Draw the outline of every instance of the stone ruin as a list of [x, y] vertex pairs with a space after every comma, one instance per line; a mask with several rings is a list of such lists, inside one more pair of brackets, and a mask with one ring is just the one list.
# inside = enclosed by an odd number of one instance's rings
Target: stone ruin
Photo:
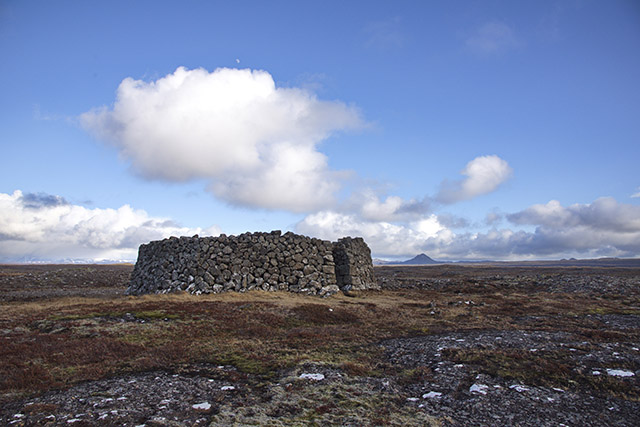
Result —
[[141, 245], [127, 294], [134, 295], [183, 291], [195, 294], [217, 293], [228, 291], [242, 292], [257, 289], [268, 291], [280, 290], [300, 293], [326, 295], [340, 291], [379, 289], [374, 276], [370, 250], [362, 238], [345, 237], [334, 242], [303, 236], [288, 232], [283, 235], [279, 230], [268, 233], [247, 233], [236, 236], [202, 237], [174, 237]]

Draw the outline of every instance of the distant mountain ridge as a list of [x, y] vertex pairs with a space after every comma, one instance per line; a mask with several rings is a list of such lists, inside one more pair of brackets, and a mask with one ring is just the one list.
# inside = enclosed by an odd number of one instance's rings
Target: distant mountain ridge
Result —
[[619, 258], [609, 257], [594, 259], [581, 259], [539, 260], [515, 261], [495, 261], [491, 260], [473, 261], [438, 261], [434, 260], [425, 254], [421, 253], [413, 258], [405, 261], [390, 261], [379, 259], [374, 259], [373, 264], [378, 266], [391, 265], [440, 265], [444, 264], [469, 265], [487, 265], [511, 267], [598, 267], [605, 268], [609, 267], [622, 268], [640, 268], [640, 258]]

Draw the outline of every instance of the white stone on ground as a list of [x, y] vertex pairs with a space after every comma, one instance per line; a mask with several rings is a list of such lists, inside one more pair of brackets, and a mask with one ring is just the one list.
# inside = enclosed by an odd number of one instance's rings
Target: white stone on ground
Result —
[[192, 405], [192, 408], [198, 410], [208, 410], [211, 408], [211, 404], [210, 404], [207, 402], [203, 402], [201, 403]]
[[477, 393], [481, 394], [486, 395], [487, 393], [488, 386], [483, 384], [474, 384], [470, 387], [469, 391], [472, 393]]
[[318, 381], [326, 379], [324, 378], [326, 377], [322, 374], [316, 373], [304, 373], [300, 375], [300, 378], [304, 379], [308, 379]]
[[423, 399], [440, 398], [442, 395], [442, 393], [440, 392], [431, 391], [422, 395]]
[[614, 369], [607, 369], [607, 374], [611, 376], [628, 377], [636, 375], [633, 372], [629, 371], [620, 370]]

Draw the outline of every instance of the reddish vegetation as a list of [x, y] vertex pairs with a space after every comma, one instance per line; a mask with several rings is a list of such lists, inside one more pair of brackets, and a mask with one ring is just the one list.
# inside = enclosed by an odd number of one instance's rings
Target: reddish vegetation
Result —
[[[621, 292], [610, 291], [603, 294], [549, 291], [538, 286], [564, 271], [521, 270], [499, 273], [492, 269], [439, 267], [387, 267], [375, 269], [381, 283], [394, 281], [397, 290], [334, 296], [326, 299], [276, 292], [229, 293], [199, 297], [184, 294], [123, 297], [125, 272], [132, 267], [39, 267], [30, 268], [0, 268], [2, 284], [13, 278], [24, 294], [13, 292], [0, 311], [0, 400], [6, 402], [47, 390], [68, 387], [79, 382], [156, 369], [182, 369], [204, 363], [232, 365], [241, 373], [268, 379], [284, 369], [312, 360], [334, 365], [349, 376], [391, 376], [403, 387], [431, 381], [434, 372], [426, 365], [404, 368], [385, 358], [380, 342], [394, 338], [432, 336], [479, 331], [534, 331], [569, 333], [584, 344], [584, 352], [594, 351], [598, 343], [640, 342], [640, 289], [629, 290], [629, 279], [637, 282], [640, 272], [633, 270], [597, 271], [597, 278], [609, 273], [612, 281], [624, 281]], [[636, 382], [624, 382], [613, 378], [595, 377], [575, 366], [574, 355], [567, 350], [536, 353], [518, 349], [450, 348], [441, 353], [445, 359], [475, 367], [478, 373], [549, 387], [564, 387], [632, 399], [640, 398]], [[54, 289], [58, 282], [66, 294], [61, 298], [38, 297], [39, 289]], [[104, 291], [99, 298], [84, 296], [88, 288], [87, 277]], [[618, 367], [638, 371], [640, 365], [632, 361]], [[329, 413], [335, 409], [328, 403], [317, 410]], [[438, 289], [429, 289], [429, 283], [444, 284]], [[25, 273], [35, 282], [26, 284]], [[383, 411], [377, 415], [383, 421], [387, 415]], [[466, 391], [469, 385], [461, 384], [459, 390]]]

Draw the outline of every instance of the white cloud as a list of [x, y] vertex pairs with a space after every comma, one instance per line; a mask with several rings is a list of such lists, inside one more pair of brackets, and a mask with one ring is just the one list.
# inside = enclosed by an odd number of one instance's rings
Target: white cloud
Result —
[[[632, 198], [640, 198], [640, 191], [639, 191], [635, 193], [630, 196]], [[638, 187], [638, 190], [640, 190], [640, 187]]]
[[11, 194], [0, 193], [0, 261], [5, 262], [27, 260], [58, 260], [68, 258], [91, 260], [136, 260], [137, 250], [140, 244], [174, 235], [217, 235], [221, 231], [215, 226], [205, 230], [180, 227], [168, 219], [151, 217], [144, 210], [136, 210], [128, 205], [115, 209], [90, 209], [69, 203], [61, 197], [43, 194], [24, 194], [19, 190]]
[[576, 204], [566, 207], [553, 200], [545, 204], [534, 205], [522, 211], [505, 215], [506, 219], [516, 225], [532, 225], [537, 226], [533, 232], [505, 229], [498, 230], [494, 229], [485, 233], [469, 233], [455, 236], [450, 245], [438, 249], [452, 258], [468, 257], [478, 259], [487, 258], [510, 259], [537, 258], [559, 258], [573, 256], [585, 258], [607, 256], [636, 257], [640, 255], [640, 207], [621, 203], [610, 197], [600, 198], [589, 204]]
[[407, 200], [397, 196], [388, 196], [382, 200], [374, 190], [370, 188], [366, 188], [359, 191], [352, 193], [350, 199], [343, 204], [344, 210], [351, 212], [357, 212], [363, 219], [373, 221], [405, 221], [412, 220], [423, 217], [430, 209], [430, 203], [428, 197], [421, 200], [411, 199]]
[[372, 220], [383, 221], [392, 219], [397, 213], [404, 203], [404, 201], [401, 197], [395, 196], [388, 196], [383, 202], [376, 196], [374, 196], [365, 201], [362, 206], [362, 214], [365, 219]]
[[474, 52], [480, 54], [494, 54], [514, 48], [518, 47], [522, 44], [515, 35], [514, 31], [506, 24], [498, 21], [488, 22], [477, 28], [473, 34], [466, 39], [466, 46]]
[[444, 181], [436, 198], [436, 199], [442, 203], [448, 204], [471, 199], [475, 197], [495, 191], [499, 186], [511, 177], [513, 171], [506, 161], [495, 155], [477, 157], [469, 162], [461, 172], [466, 178], [460, 181], [452, 182]]
[[545, 204], [534, 205], [520, 212], [507, 215], [507, 219], [513, 223], [539, 225], [551, 230], [569, 229], [582, 227], [591, 229], [595, 232], [640, 233], [640, 206], [618, 203], [613, 197], [602, 197], [589, 204], [575, 204], [564, 208], [558, 201], [553, 200]]
[[385, 257], [408, 258], [423, 252], [436, 259], [447, 260], [480, 260], [485, 259], [506, 260], [578, 257], [587, 258], [606, 256], [633, 257], [640, 256], [640, 207], [618, 203], [613, 198], [600, 198], [590, 204], [580, 204], [564, 207], [555, 201], [542, 205], [535, 205], [522, 211], [504, 216], [514, 225], [536, 225], [535, 231], [505, 228], [479, 232], [469, 232], [453, 233], [449, 227], [447, 215], [438, 216], [433, 214], [408, 222], [401, 222], [367, 219], [357, 213], [348, 214], [326, 211], [307, 216], [295, 226], [297, 231], [309, 235], [331, 240], [348, 235], [363, 237], [370, 246], [375, 257]]
[[[391, 196], [381, 197], [373, 188], [366, 188], [353, 192], [348, 199], [340, 207], [340, 212], [355, 213], [364, 220], [378, 222], [407, 222], [419, 220], [432, 211], [434, 201], [447, 204], [470, 199], [496, 190], [498, 186], [510, 178], [512, 171], [507, 162], [495, 155], [478, 157], [470, 161], [461, 173], [468, 178], [454, 182], [443, 181], [437, 197], [425, 196], [421, 199], [407, 199], [397, 196]], [[442, 214], [440, 222], [454, 228], [463, 228], [469, 225], [467, 221], [449, 214]]]
[[320, 100], [304, 89], [276, 87], [272, 76], [265, 71], [220, 68], [212, 72], [202, 69], [188, 70], [181, 67], [173, 73], [150, 83], [127, 78], [119, 86], [115, 103], [112, 109], [104, 107], [80, 115], [83, 126], [99, 138], [113, 143], [136, 172], [147, 178], [177, 181], [204, 178], [210, 181], [209, 189], [218, 197], [230, 203], [243, 206], [304, 212], [329, 207], [345, 175], [329, 169], [326, 156], [317, 150], [318, 144], [336, 131], [362, 127], [364, 123], [356, 109], [341, 102]]
[[[449, 227], [457, 223], [463, 226], [464, 221], [458, 218], [449, 218], [447, 214], [415, 216], [406, 221], [395, 220], [393, 212], [388, 220], [363, 217], [364, 210], [350, 213], [330, 211], [324, 211], [308, 215], [296, 225], [296, 232], [331, 240], [350, 235], [364, 237], [376, 257], [408, 258], [423, 252], [436, 259], [526, 259], [611, 256], [632, 257], [640, 256], [640, 207], [621, 203], [612, 198], [600, 198], [589, 204], [576, 204], [566, 207], [555, 201], [532, 206], [522, 211], [503, 216], [513, 225], [537, 226], [534, 231], [528, 231], [505, 228], [479, 232], [466, 232], [454, 233]], [[71, 258], [90, 260], [113, 259], [135, 260], [138, 246], [142, 243], [175, 235], [216, 235], [221, 232], [216, 226], [205, 230], [181, 227], [167, 219], [152, 217], [145, 212], [125, 205], [117, 209], [88, 208], [71, 204], [62, 197], [45, 194], [25, 194], [17, 190], [12, 194], [0, 194], [0, 263], [25, 260], [56, 260]], [[387, 199], [380, 204], [396, 209], [397, 201]]]
[[296, 225], [296, 232], [325, 239], [334, 240], [346, 236], [363, 237], [377, 257], [414, 255], [423, 251], [427, 242], [437, 242], [442, 243], [448, 241], [451, 237], [452, 233], [438, 222], [437, 216], [433, 215], [407, 224], [396, 224], [384, 221], [370, 221], [362, 218], [355, 214], [347, 214], [328, 211], [323, 211], [306, 217]]
[[[405, 223], [422, 219], [433, 210], [434, 202], [449, 203], [470, 199], [493, 191], [511, 176], [512, 171], [507, 162], [495, 155], [478, 157], [470, 161], [461, 173], [468, 178], [455, 182], [443, 182], [437, 197], [425, 196], [421, 199], [412, 198], [408, 199], [397, 196], [382, 196], [372, 188], [364, 188], [353, 192], [348, 199], [334, 210], [356, 215], [366, 221], [379, 222], [401, 222]], [[454, 228], [463, 228], [469, 225], [465, 219], [442, 213], [439, 219], [441, 224]]]

